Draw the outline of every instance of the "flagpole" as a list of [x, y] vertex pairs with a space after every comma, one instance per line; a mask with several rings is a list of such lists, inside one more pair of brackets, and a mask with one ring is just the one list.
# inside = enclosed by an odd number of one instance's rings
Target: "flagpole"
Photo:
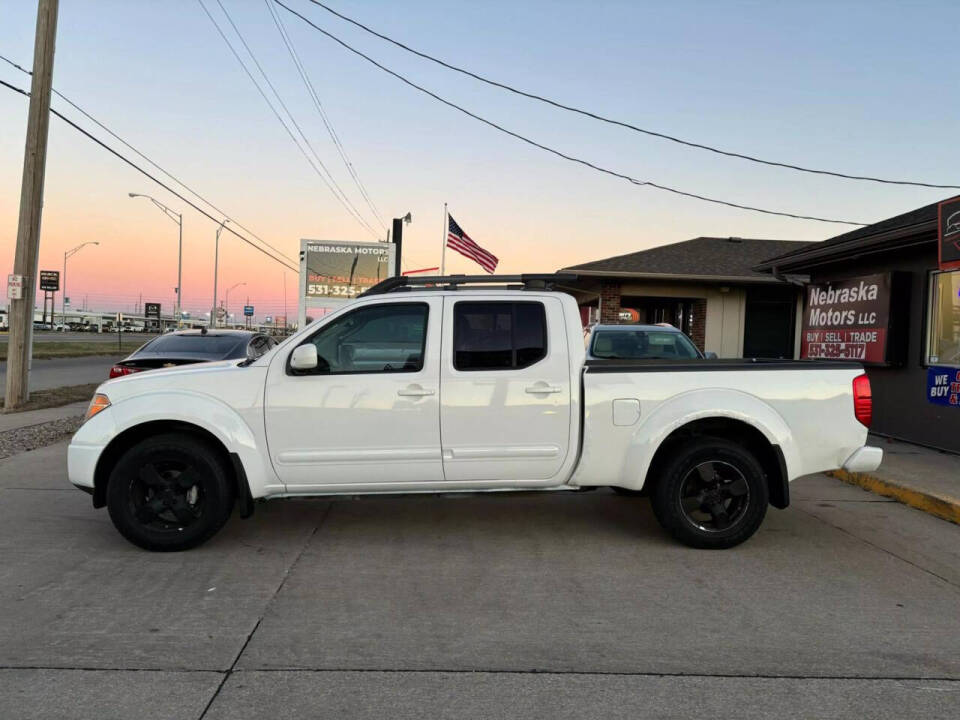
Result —
[[444, 203], [444, 218], [442, 240], [442, 249], [440, 273], [441, 277], [445, 275], [445, 251], [447, 242], [448, 228], [448, 212], [447, 203]]

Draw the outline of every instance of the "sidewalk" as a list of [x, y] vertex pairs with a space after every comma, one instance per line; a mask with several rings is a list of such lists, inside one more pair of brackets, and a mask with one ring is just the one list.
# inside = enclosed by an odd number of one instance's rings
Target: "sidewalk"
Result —
[[88, 405], [88, 401], [79, 401], [67, 405], [22, 412], [0, 413], [0, 433], [32, 426], [49, 422], [83, 415]]
[[946, 520], [960, 524], [960, 456], [877, 436], [870, 436], [868, 443], [883, 448], [884, 458], [878, 470], [870, 473], [852, 473], [842, 470], [827, 473], [844, 481], [919, 509]]

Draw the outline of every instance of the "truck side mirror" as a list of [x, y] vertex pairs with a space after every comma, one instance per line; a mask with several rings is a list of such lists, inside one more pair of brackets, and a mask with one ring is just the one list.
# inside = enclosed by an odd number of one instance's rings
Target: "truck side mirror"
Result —
[[299, 346], [294, 349], [290, 357], [290, 368], [296, 371], [313, 371], [318, 368], [319, 362], [316, 346], [312, 343], [309, 343]]
[[704, 353], [704, 359], [713, 360], [718, 359], [717, 353], [710, 351]]

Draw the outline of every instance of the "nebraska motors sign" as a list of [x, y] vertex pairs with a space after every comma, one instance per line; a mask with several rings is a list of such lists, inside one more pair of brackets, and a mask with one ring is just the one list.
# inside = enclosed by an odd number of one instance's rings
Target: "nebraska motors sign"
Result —
[[887, 273], [809, 286], [802, 327], [801, 358], [848, 359], [874, 363], [886, 363], [889, 325], [891, 290], [891, 276]]

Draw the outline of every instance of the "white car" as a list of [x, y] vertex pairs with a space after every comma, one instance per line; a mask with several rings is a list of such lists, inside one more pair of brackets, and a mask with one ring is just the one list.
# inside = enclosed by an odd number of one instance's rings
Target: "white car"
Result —
[[[131, 375], [101, 384], [68, 451], [69, 481], [92, 494], [94, 507], [107, 506], [115, 526], [131, 542], [152, 550], [183, 550], [204, 542], [221, 528], [237, 503], [243, 517], [253, 512], [253, 500], [287, 497], [518, 490], [566, 491], [608, 486], [649, 491], [657, 520], [677, 539], [696, 548], [727, 548], [748, 539], [760, 525], [769, 506], [788, 506], [790, 479], [843, 466], [852, 471], [873, 471], [883, 458], [880, 448], [864, 447], [871, 410], [870, 385], [859, 364], [848, 362], [712, 360], [585, 360], [579, 312], [574, 297], [550, 288], [570, 276], [523, 275], [494, 277], [392, 278], [300, 331], [260, 358], [206, 363]], [[480, 287], [481, 280], [506, 287]]]

